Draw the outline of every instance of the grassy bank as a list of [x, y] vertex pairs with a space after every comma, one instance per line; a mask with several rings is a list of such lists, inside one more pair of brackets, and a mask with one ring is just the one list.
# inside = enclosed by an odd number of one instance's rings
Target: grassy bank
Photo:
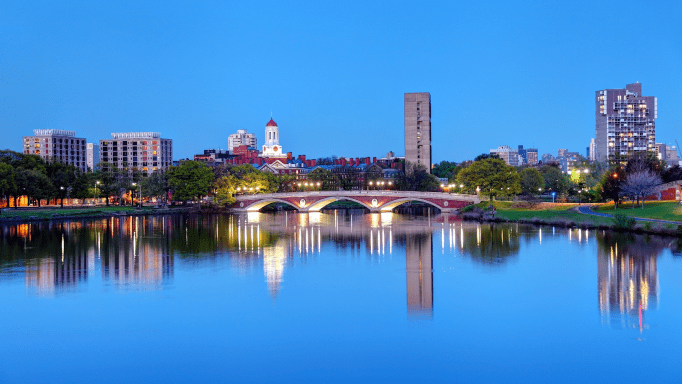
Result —
[[144, 214], [157, 213], [158, 210], [148, 207], [140, 209], [129, 206], [109, 206], [111, 207], [102, 206], [103, 207], [63, 208], [56, 207], [28, 209], [3, 209], [0, 216], [0, 220], [44, 220], [57, 219], [67, 217], [71, 218], [78, 217], [96, 217], [101, 215], [122, 214]]
[[621, 203], [616, 211], [614, 208], [614, 203], [600, 204], [592, 209], [601, 213], [613, 214], [617, 212], [626, 216], [642, 218], [676, 221], [682, 222], [682, 207], [675, 202], [646, 202], [643, 209], [635, 204], [634, 210], [633, 207], [633, 203]]
[[[605, 217], [585, 215], [575, 211], [574, 209], [579, 204], [562, 204], [542, 203], [531, 206], [523, 203], [505, 202], [492, 202], [496, 210], [496, 217], [506, 220], [513, 221], [525, 221], [530, 220], [551, 223], [563, 222], [578, 225], [590, 225], [595, 226], [604, 225], [609, 226], [613, 224], [613, 219]], [[491, 202], [486, 201], [473, 206], [487, 211]]]

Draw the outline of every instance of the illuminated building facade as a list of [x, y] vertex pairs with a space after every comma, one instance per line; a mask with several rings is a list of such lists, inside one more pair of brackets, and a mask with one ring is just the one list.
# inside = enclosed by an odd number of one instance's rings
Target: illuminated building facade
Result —
[[86, 154], [86, 140], [82, 138], [75, 138], [76, 132], [72, 131], [52, 129], [36, 129], [33, 136], [24, 136], [22, 140], [22, 152], [25, 154], [34, 154], [39, 156], [47, 162], [57, 161], [66, 164], [72, 165], [83, 171], [87, 171]]
[[100, 162], [112, 164], [121, 169], [136, 170], [148, 174], [165, 169], [172, 165], [172, 139], [162, 139], [159, 132], [132, 132], [128, 133], [112, 133], [112, 140], [100, 140]]
[[652, 96], [642, 96], [642, 88], [639, 82], [632, 84], [628, 84], [625, 89], [607, 89], [596, 91], [595, 107], [596, 127], [596, 160], [610, 160], [626, 158], [634, 153], [650, 151], [654, 151], [655, 137], [655, 121], [657, 117], [657, 99]]
[[431, 146], [431, 110], [430, 93], [426, 92], [418, 93], [404, 93], [404, 124], [406, 173], [411, 171], [407, 166], [408, 164], [419, 167], [424, 167], [427, 172], [431, 172], [432, 159]]

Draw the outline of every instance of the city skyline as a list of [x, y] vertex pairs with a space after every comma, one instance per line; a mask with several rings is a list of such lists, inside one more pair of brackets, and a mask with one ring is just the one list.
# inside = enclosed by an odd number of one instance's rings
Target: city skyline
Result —
[[[414, 21], [412, 3], [399, 3], [389, 9], [379, 4], [363, 4], [363, 13], [356, 13], [352, 5], [309, 6], [260, 2], [244, 4], [190, 6], [124, 3], [79, 7], [69, 4], [10, 4], [0, 17], [4, 35], [0, 68], [3, 93], [0, 116], [5, 148], [19, 151], [20, 138], [35, 129], [69, 129], [93, 143], [113, 132], [159, 131], [175, 141], [176, 159], [188, 158], [209, 146], [227, 149], [228, 136], [241, 128], [256, 133], [259, 142], [265, 142], [262, 127], [271, 113], [280, 126], [281, 142], [286, 150], [313, 158], [337, 155], [353, 157], [392, 151], [399, 155], [403, 147], [403, 93], [425, 90], [431, 94], [433, 107], [433, 162], [468, 160], [503, 143], [525, 143], [545, 153], [561, 148], [582, 152], [594, 135], [593, 92], [639, 81], [646, 84], [646, 93], [658, 97], [657, 141], [674, 145], [682, 107], [674, 104], [682, 61], [681, 34], [675, 23], [681, 13], [678, 2], [659, 2], [656, 7], [626, 6], [621, 2], [557, 4], [551, 7], [518, 7], [502, 3], [459, 5], [433, 2], [420, 8], [421, 17]], [[626, 25], [635, 25], [646, 33], [628, 33], [628, 45], [638, 48], [638, 60], [621, 66], [616, 61], [623, 49], [616, 44], [606, 44], [598, 31], [620, 30]], [[571, 104], [572, 113], [565, 114], [566, 102]]]

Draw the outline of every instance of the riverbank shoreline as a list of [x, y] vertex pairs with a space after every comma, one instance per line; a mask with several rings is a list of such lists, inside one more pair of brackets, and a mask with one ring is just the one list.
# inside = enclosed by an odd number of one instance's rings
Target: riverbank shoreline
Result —
[[0, 225], [7, 224], [19, 224], [41, 222], [49, 222], [86, 219], [98, 219], [116, 217], [141, 216], [151, 216], [198, 212], [202, 211], [200, 207], [185, 207], [159, 208], [145, 207], [141, 208], [126, 206], [101, 206], [99, 207], [76, 207], [54, 208], [42, 208], [28, 209], [4, 208], [0, 217]]
[[559, 217], [553, 218], [521, 218], [514, 220], [505, 218], [482, 215], [478, 217], [474, 214], [463, 213], [461, 217], [465, 221], [470, 221], [482, 223], [510, 223], [527, 224], [539, 226], [546, 226], [563, 228], [594, 229], [606, 230], [624, 233], [645, 234], [661, 236], [682, 237], [682, 223], [677, 224], [669, 223], [660, 223], [650, 222], [651, 226], [647, 225], [636, 224], [629, 228], [612, 224], [597, 224], [585, 221], [581, 222], [577, 222]]

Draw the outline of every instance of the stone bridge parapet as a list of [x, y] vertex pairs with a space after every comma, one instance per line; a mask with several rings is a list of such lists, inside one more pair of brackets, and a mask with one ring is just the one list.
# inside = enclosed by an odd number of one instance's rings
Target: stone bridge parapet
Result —
[[373, 212], [389, 212], [398, 206], [411, 201], [419, 201], [435, 207], [446, 213], [456, 211], [468, 205], [479, 203], [480, 199], [475, 195], [467, 195], [436, 192], [392, 191], [314, 191], [310, 192], [275, 193], [271, 194], [253, 194], [236, 196], [237, 202], [232, 205], [233, 210], [244, 212], [255, 212], [267, 205], [273, 203], [286, 203], [301, 212], [314, 212], [319, 211], [327, 205], [340, 200], [356, 202]]

